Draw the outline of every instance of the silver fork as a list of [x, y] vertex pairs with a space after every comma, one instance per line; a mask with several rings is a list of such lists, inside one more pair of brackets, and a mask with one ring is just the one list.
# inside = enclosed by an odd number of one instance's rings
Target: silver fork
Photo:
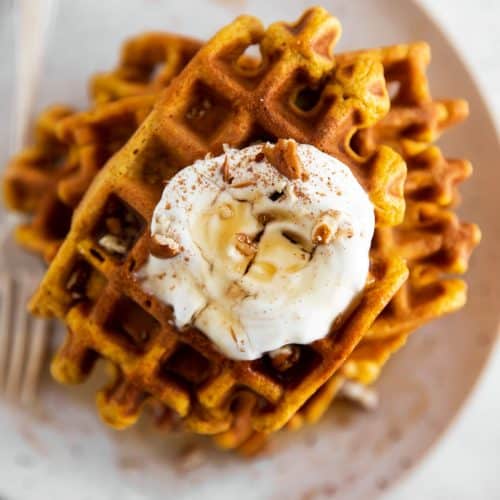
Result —
[[[0, 245], [0, 395], [4, 394], [8, 399], [26, 404], [34, 402], [51, 330], [51, 322], [32, 317], [26, 310], [27, 301], [42, 276], [43, 266], [39, 260], [20, 249], [15, 243], [7, 230], [9, 221], [4, 217], [0, 217], [2, 234], [6, 235]], [[6, 41], [17, 49], [12, 68], [7, 72], [13, 95], [7, 106], [10, 140], [2, 149], [11, 154], [19, 150], [26, 142], [36, 99], [36, 91], [42, 65], [45, 41], [56, 0], [27, 0], [22, 2], [13, 2], [11, 10], [7, 9], [8, 17], [14, 22], [7, 24]], [[0, 166], [3, 162], [4, 158], [0, 158]]]
[[4, 394], [9, 401], [29, 405], [35, 403], [40, 376], [43, 368], [52, 329], [50, 321], [33, 317], [27, 310], [27, 303], [43, 273], [43, 264], [36, 258], [26, 253], [15, 244], [11, 234], [7, 234], [0, 246], [0, 294], [1, 298], [0, 313], [0, 394]]

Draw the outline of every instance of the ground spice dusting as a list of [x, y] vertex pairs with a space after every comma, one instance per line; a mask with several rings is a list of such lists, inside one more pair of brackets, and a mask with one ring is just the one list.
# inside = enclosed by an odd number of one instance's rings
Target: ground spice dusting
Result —
[[296, 184], [293, 188], [293, 191], [295, 195], [305, 203], [311, 201], [308, 195], [297, 185]]

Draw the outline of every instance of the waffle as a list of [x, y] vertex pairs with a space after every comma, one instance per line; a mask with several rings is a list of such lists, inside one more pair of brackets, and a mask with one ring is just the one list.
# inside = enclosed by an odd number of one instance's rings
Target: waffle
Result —
[[[352, 142], [355, 150], [361, 157], [371, 154], [381, 144], [389, 145], [401, 154], [407, 163], [408, 171], [405, 186], [406, 211], [403, 223], [395, 227], [377, 227], [374, 244], [381, 252], [396, 253], [406, 259], [410, 273], [407, 281], [396, 294], [343, 365], [302, 407], [287, 424], [287, 430], [295, 430], [318, 421], [331, 405], [346, 380], [368, 385], [375, 381], [390, 356], [405, 344], [409, 334], [431, 320], [461, 308], [466, 301], [466, 285], [462, 280], [448, 277], [466, 272], [469, 258], [480, 237], [478, 227], [461, 221], [451, 209], [459, 202], [458, 185], [472, 173], [471, 164], [465, 160], [445, 158], [439, 148], [433, 144], [446, 129], [462, 121], [467, 115], [467, 104], [461, 100], [433, 101], [428, 88], [426, 69], [430, 59], [430, 50], [424, 42], [336, 55], [338, 61], [351, 61], [361, 53], [382, 61], [386, 80], [391, 91], [391, 107], [389, 113], [373, 126], [358, 131]], [[235, 422], [234, 427], [213, 438], [221, 448], [234, 449], [245, 455], [257, 452], [269, 441], [266, 433], [252, 431], [246, 416], [248, 410]]]
[[430, 94], [426, 71], [430, 60], [430, 48], [425, 42], [405, 44], [340, 54], [338, 57], [344, 64], [361, 55], [377, 59], [383, 64], [385, 76], [391, 99], [391, 111], [373, 127], [358, 131], [357, 135], [353, 140], [354, 149], [362, 156], [370, 151], [378, 144], [386, 144], [401, 152], [407, 158], [413, 156], [440, 137], [442, 132], [451, 126], [462, 121], [467, 115], [468, 107], [465, 101], [459, 99], [434, 100]]
[[48, 185], [31, 220], [18, 226], [15, 232], [16, 239], [22, 246], [43, 256], [46, 261], [50, 262], [69, 230], [72, 215], [81, 198], [97, 173], [109, 158], [124, 145], [154, 105], [154, 96], [136, 96], [99, 106], [90, 111], [75, 113], [59, 120], [55, 126], [55, 132], [58, 140], [72, 153], [71, 164], [66, 166], [54, 176], [54, 182]]
[[[405, 336], [430, 320], [458, 309], [464, 305], [466, 298], [466, 284], [461, 280], [448, 277], [466, 272], [469, 257], [480, 238], [478, 227], [459, 220], [451, 208], [459, 202], [457, 186], [472, 173], [471, 164], [465, 160], [445, 158], [438, 147], [433, 144], [445, 130], [465, 119], [468, 113], [467, 103], [462, 100], [433, 100], [429, 90], [426, 71], [430, 58], [430, 49], [423, 41], [410, 44], [338, 55], [338, 59], [348, 61], [362, 53], [379, 59], [384, 66], [385, 77], [391, 93], [391, 110], [376, 125], [359, 131], [353, 141], [354, 148], [360, 156], [368, 155], [382, 144], [389, 145], [401, 154], [406, 162], [408, 170], [405, 186], [406, 213], [403, 223], [394, 228], [380, 227], [375, 231], [374, 246], [381, 252], [396, 252], [408, 262], [410, 277], [376, 321], [359, 347], [365, 353], [362, 363], [347, 362], [343, 370], [364, 383], [370, 383], [378, 376], [381, 366], [395, 349], [391, 338], [401, 345]], [[374, 363], [369, 363], [367, 354], [370, 343], [374, 346], [373, 351], [379, 354], [383, 345], [387, 345], [387, 356], [374, 355]]]
[[[307, 403], [290, 424], [290, 428], [298, 428], [304, 423], [314, 423], [327, 410], [340, 387], [343, 379], [352, 380], [364, 384], [371, 384], [377, 379], [383, 366], [394, 352], [404, 345], [409, 335], [431, 320], [461, 308], [466, 300], [466, 285], [463, 280], [449, 277], [467, 271], [469, 257], [481, 238], [477, 226], [461, 221], [451, 208], [459, 202], [458, 185], [473, 173], [470, 163], [466, 160], [445, 158], [439, 148], [433, 144], [445, 130], [466, 118], [468, 111], [466, 103], [461, 100], [433, 101], [429, 91], [425, 71], [430, 59], [429, 48], [423, 42], [362, 52], [378, 54], [384, 66], [389, 89], [394, 81], [398, 90], [391, 95], [391, 108], [388, 114], [374, 126], [360, 131], [356, 139], [356, 147], [360, 155], [366, 155], [380, 144], [388, 144], [401, 154], [407, 163], [408, 171], [405, 186], [406, 211], [403, 223], [393, 228], [377, 228], [373, 244], [381, 251], [395, 251], [407, 261], [410, 273], [407, 281], [396, 294], [334, 378]], [[352, 53], [338, 56], [350, 60]]]
[[61, 171], [70, 169], [74, 162], [72, 150], [57, 137], [56, 128], [58, 121], [74, 112], [70, 107], [56, 105], [48, 108], [42, 112], [36, 121], [34, 133], [34, 145], [27, 148], [13, 158], [8, 165], [4, 176], [3, 189], [4, 201], [9, 209], [31, 214], [37, 211], [42, 204], [43, 193], [52, 189], [57, 182]]
[[[163, 180], [207, 153], [220, 154], [224, 143], [240, 148], [256, 141], [283, 137], [314, 145], [346, 162], [368, 192], [375, 208], [377, 227], [401, 223], [404, 207], [402, 190], [406, 168], [399, 155], [382, 145], [364, 159], [353, 153], [349, 142], [359, 129], [373, 125], [387, 112], [389, 103], [381, 63], [363, 54], [348, 63], [335, 65], [331, 50], [341, 31], [337, 20], [318, 7], [307, 11], [295, 25], [276, 23], [265, 32], [258, 20], [244, 15], [221, 31], [197, 53], [182, 74], [163, 92], [154, 109], [130, 141], [111, 159], [93, 182], [74, 217], [72, 227], [30, 304], [33, 313], [63, 317], [69, 328], [66, 340], [53, 362], [52, 371], [57, 380], [68, 383], [83, 382], [99, 355], [115, 364], [115, 376], [110, 385], [98, 394], [98, 406], [103, 419], [118, 429], [134, 424], [147, 400], [158, 401], [177, 413], [188, 430], [204, 434], [219, 434], [229, 430], [241, 412], [237, 411], [241, 398], [256, 399], [248, 417], [252, 429], [265, 434], [281, 428], [326, 380], [330, 379], [407, 277], [407, 270], [402, 258], [371, 252], [371, 275], [361, 302], [345, 322], [323, 339], [300, 348], [295, 361], [283, 371], [275, 367], [267, 356], [252, 362], [225, 359], [204, 336], [193, 328], [179, 332], [172, 325], [172, 310], [144, 292], [134, 277], [134, 270], [141, 267], [148, 255], [149, 235], [148, 223], [163, 187], [150, 179], [151, 167], [160, 167]], [[263, 58], [260, 64], [249, 64], [243, 53], [248, 46], [259, 42]]]
[[166, 33], [148, 32], [130, 39], [122, 47], [119, 63], [113, 71], [97, 74], [90, 81], [90, 93], [93, 101], [98, 104], [114, 101], [126, 97], [150, 94], [155, 94], [170, 83], [175, 76], [180, 72], [199, 49], [202, 45], [199, 41], [185, 37]]
[[[89, 111], [76, 113], [66, 107], [54, 106], [43, 112], [38, 119], [35, 146], [29, 148], [13, 159], [7, 170], [4, 182], [5, 201], [9, 208], [34, 215], [30, 220], [16, 227], [15, 238], [26, 249], [42, 255], [46, 261], [51, 261], [68, 231], [73, 211], [97, 172], [114, 153], [123, 146], [152, 108], [159, 86], [166, 86], [182, 69], [199, 47], [199, 43], [187, 38], [169, 34], [147, 33], [131, 39], [123, 47], [120, 63], [114, 71], [94, 76], [91, 83], [91, 93], [96, 105]], [[154, 71], [160, 65], [162, 71]]]

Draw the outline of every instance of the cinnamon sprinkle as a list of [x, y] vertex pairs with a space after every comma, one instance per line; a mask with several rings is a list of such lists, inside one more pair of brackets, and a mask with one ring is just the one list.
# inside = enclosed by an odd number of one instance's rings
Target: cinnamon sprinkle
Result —
[[266, 144], [263, 149], [263, 152], [267, 161], [273, 165], [281, 174], [287, 177], [291, 180], [295, 180], [300, 179], [304, 181], [308, 179], [308, 175], [305, 171], [297, 152], [297, 144], [295, 140], [291, 139], [279, 139], [275, 145]]

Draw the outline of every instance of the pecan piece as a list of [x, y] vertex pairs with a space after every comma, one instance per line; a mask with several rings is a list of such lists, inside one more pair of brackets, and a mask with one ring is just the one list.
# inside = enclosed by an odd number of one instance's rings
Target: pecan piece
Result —
[[128, 249], [126, 243], [122, 239], [110, 234], [108, 234], [103, 236], [99, 239], [98, 244], [106, 250], [111, 253], [115, 253], [119, 255], [125, 255]]
[[257, 246], [251, 237], [246, 234], [242, 233], [236, 233], [236, 247], [239, 252], [248, 257], [255, 255], [257, 251]]
[[221, 169], [223, 180], [225, 182], [231, 185], [233, 178], [230, 173], [230, 165], [229, 160], [227, 155], [226, 155], [222, 166]]
[[298, 360], [300, 356], [300, 351], [298, 347], [293, 345], [286, 345], [268, 353], [272, 365], [277, 371], [283, 372], [291, 368]]
[[366, 410], [374, 410], [378, 405], [378, 393], [372, 388], [351, 380], [345, 380], [339, 391], [338, 395], [352, 402], [357, 404], [362, 408]]
[[182, 251], [182, 248], [177, 241], [170, 237], [161, 235], [155, 235], [150, 238], [149, 243], [149, 250], [151, 254], [158, 258], [162, 258], [162, 259], [175, 257], [177, 255]]
[[313, 244], [319, 245], [324, 244], [329, 244], [333, 236], [330, 226], [326, 222], [321, 222], [313, 228], [312, 237]]
[[308, 176], [298, 155], [296, 141], [292, 139], [279, 139], [275, 145], [267, 144], [263, 147], [263, 152], [267, 161], [273, 165], [281, 174], [292, 180], [307, 180]]

